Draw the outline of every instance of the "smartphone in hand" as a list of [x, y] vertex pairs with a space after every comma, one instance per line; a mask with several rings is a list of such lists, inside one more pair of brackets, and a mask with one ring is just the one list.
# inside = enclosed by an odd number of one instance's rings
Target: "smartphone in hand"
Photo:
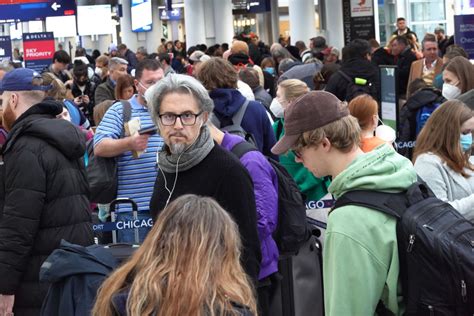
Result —
[[157, 133], [157, 127], [155, 126], [147, 126], [149, 127], [145, 127], [139, 130], [138, 133], [141, 135], [145, 135], [145, 134], [149, 135], [153, 135]]

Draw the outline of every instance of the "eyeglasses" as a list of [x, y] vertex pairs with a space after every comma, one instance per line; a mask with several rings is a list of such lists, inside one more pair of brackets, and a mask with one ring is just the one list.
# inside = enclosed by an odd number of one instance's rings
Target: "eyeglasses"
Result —
[[196, 122], [197, 117], [201, 115], [203, 113], [202, 111], [196, 114], [189, 112], [184, 113], [180, 114], [169, 113], [161, 114], [159, 116], [161, 123], [165, 126], [171, 126], [175, 125], [177, 117], [178, 118], [179, 118], [183, 126], [191, 126], [195, 124]]

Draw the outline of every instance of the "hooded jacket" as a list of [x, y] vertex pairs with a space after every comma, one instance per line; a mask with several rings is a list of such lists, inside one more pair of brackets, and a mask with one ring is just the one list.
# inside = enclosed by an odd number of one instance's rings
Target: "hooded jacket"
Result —
[[[354, 58], [342, 63], [340, 70], [354, 80], [355, 77], [365, 79], [372, 85], [371, 92], [372, 97], [378, 101], [380, 100], [379, 92], [380, 88], [380, 81], [378, 68], [372, 63], [366, 59], [358, 58]], [[348, 80], [343, 77], [340, 72], [335, 72], [330, 78], [326, 86], [325, 91], [332, 93], [342, 101], [344, 101], [346, 97], [346, 92], [348, 85]]]
[[[250, 101], [244, 115], [241, 125], [246, 132], [252, 134], [257, 142], [257, 146], [260, 152], [267, 156], [277, 159], [275, 155], [271, 153], [271, 149], [276, 142], [274, 133], [266, 111], [263, 105], [255, 101]], [[240, 108], [246, 100], [244, 96], [236, 89], [223, 89], [219, 88], [210, 92], [209, 94], [214, 103], [214, 113], [221, 123], [221, 128], [232, 124], [232, 117]]]
[[38, 315], [42, 302], [47, 290], [47, 284], [39, 284], [38, 275], [41, 264], [60, 243], [61, 238], [80, 245], [92, 245], [93, 237], [88, 198], [88, 185], [82, 158], [85, 151], [85, 137], [81, 131], [69, 122], [54, 117], [62, 111], [62, 104], [54, 102], [44, 102], [33, 106], [17, 119], [0, 154], [3, 159], [0, 169], [1, 180], [0, 195], [0, 294], [15, 294], [14, 315]]
[[[248, 171], [253, 183], [257, 213], [257, 226], [260, 243], [262, 258], [259, 275], [260, 280], [278, 271], [278, 264], [279, 252], [275, 241], [272, 236], [277, 227], [278, 217], [278, 180], [276, 172], [265, 157], [257, 151], [250, 151], [240, 157], [240, 161]], [[221, 146], [230, 152], [238, 144], [245, 141], [243, 138], [236, 135], [225, 133]]]
[[[398, 244], [396, 234], [397, 219], [381, 212], [364, 207], [349, 205], [334, 210], [329, 214], [323, 253], [323, 269], [325, 308], [326, 316], [345, 315], [374, 315], [379, 300], [396, 315], [401, 315], [403, 307], [399, 302], [401, 291], [399, 276]], [[343, 171], [334, 178], [328, 190], [337, 198], [347, 192], [357, 190], [375, 190], [385, 192], [400, 192], [405, 190], [416, 181], [417, 176], [410, 161], [395, 152], [391, 146], [385, 144], [370, 152], [359, 156]]]
[[441, 91], [431, 88], [425, 88], [416, 92], [409, 98], [400, 111], [400, 128], [399, 126], [400, 134], [397, 142], [398, 148], [398, 152], [411, 160], [413, 153], [413, 149], [415, 145], [415, 141], [417, 136], [417, 115], [419, 110], [425, 106], [438, 104], [439, 105], [447, 100], [441, 95]]
[[40, 271], [40, 280], [52, 284], [45, 299], [41, 312], [42, 315], [53, 316], [72, 315], [90, 315], [96, 296], [98, 289], [105, 279], [117, 266], [117, 262], [113, 255], [101, 246], [97, 245], [85, 247], [69, 243], [62, 239], [60, 249], [55, 250], [46, 260], [43, 264]]

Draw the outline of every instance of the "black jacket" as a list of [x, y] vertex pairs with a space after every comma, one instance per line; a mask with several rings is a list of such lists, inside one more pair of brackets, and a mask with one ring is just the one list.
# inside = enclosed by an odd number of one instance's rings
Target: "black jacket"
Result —
[[38, 280], [39, 270], [42, 263], [60, 243], [61, 238], [80, 245], [89, 245], [93, 243], [93, 237], [88, 198], [88, 185], [82, 158], [85, 151], [85, 137], [81, 131], [69, 122], [54, 117], [62, 111], [62, 104], [50, 101], [35, 105], [18, 118], [8, 136], [7, 140], [0, 153], [3, 161], [0, 165], [1, 186], [0, 197], [0, 294], [15, 294], [14, 315], [38, 315], [44, 297], [48, 288], [47, 284], [40, 284]]
[[127, 72], [129, 73], [134, 69], [137, 67], [138, 61], [134, 52], [129, 49], [127, 49], [123, 57], [128, 63], [127, 68]]
[[[372, 84], [372, 96], [379, 102], [380, 86], [380, 82], [378, 68], [367, 59], [358, 58], [356, 59], [350, 59], [342, 63], [340, 70], [353, 79], [356, 77], [365, 79]], [[346, 95], [346, 90], [348, 86], [348, 81], [339, 72], [335, 72], [330, 78], [328, 83], [327, 83], [325, 91], [332, 93], [342, 101], [345, 101]]]
[[[415, 32], [414, 32], [407, 27], [407, 32], [401, 36], [406, 36], [406, 35], [411, 33], [412, 34], [416, 37], [417, 41], [418, 39], [418, 37]], [[398, 30], [399, 29], [395, 30], [392, 34], [392, 36], [398, 36]]]
[[92, 118], [93, 109], [95, 105], [95, 91], [97, 86], [96, 85], [93, 81], [89, 80], [86, 84], [83, 92], [75, 82], [74, 82], [71, 88], [71, 92], [72, 92], [74, 98], [79, 97], [77, 96], [87, 95], [89, 98], [89, 102], [88, 104], [84, 103], [84, 102], [78, 105], [78, 106], [86, 117], [91, 121], [92, 121], [93, 117]]
[[415, 61], [417, 60], [415, 53], [413, 53], [411, 49], [408, 45], [407, 48], [396, 58], [397, 62], [398, 70], [398, 87], [399, 97], [404, 98], [406, 94], [411, 65]]
[[105, 279], [117, 266], [117, 260], [103, 246], [97, 245], [85, 247], [69, 243], [63, 240], [60, 249], [55, 250], [47, 259], [41, 268], [40, 275], [40, 281], [50, 283], [51, 285], [41, 311], [41, 315], [48, 316], [79, 315], [90, 315], [96, 296], [98, 289]]
[[411, 160], [417, 134], [416, 132], [417, 128], [417, 112], [424, 106], [444, 103], [443, 102], [447, 100], [441, 95], [441, 91], [433, 88], [425, 88], [418, 91], [409, 98], [400, 111], [399, 138], [397, 142], [398, 148], [398, 152]]
[[[216, 144], [209, 154], [196, 166], [186, 171], [178, 172], [178, 177], [171, 201], [185, 194], [193, 194], [214, 198], [232, 217], [238, 226], [243, 245], [242, 260], [244, 269], [255, 282], [258, 278], [259, 268], [261, 260], [260, 244], [257, 231], [256, 207], [252, 181], [248, 173], [236, 157]], [[160, 172], [155, 183], [154, 190], [150, 203], [151, 213], [155, 221], [157, 216], [164, 208], [169, 195], [165, 187], [165, 180]], [[168, 185], [173, 182], [176, 173], [165, 173]]]

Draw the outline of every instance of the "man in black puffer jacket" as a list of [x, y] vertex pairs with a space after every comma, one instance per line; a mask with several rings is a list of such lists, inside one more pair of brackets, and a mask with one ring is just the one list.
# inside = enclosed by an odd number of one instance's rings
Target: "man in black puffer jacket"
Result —
[[361, 79], [366, 82], [365, 85], [367, 88], [361, 89], [360, 94], [364, 93], [369, 94], [378, 101], [380, 100], [379, 95], [380, 82], [378, 68], [373, 64], [369, 60], [371, 52], [370, 44], [365, 40], [361, 39], [355, 39], [343, 48], [342, 64], [340, 70], [331, 76], [326, 86], [325, 91], [332, 93], [342, 101], [349, 101], [357, 95], [349, 92], [348, 90], [351, 86], [344, 74], [354, 82], [357, 82], [356, 78]]
[[72, 243], [86, 246], [93, 243], [88, 197], [88, 185], [82, 158], [85, 151], [85, 138], [80, 130], [67, 121], [55, 118], [62, 110], [62, 104], [50, 101], [43, 101], [45, 88], [39, 74], [29, 69], [15, 69], [6, 75], [0, 83], [3, 103], [3, 125], [9, 133], [6, 142], [0, 152], [0, 295], [0, 315], [13, 309], [14, 315], [39, 315], [41, 306], [48, 289], [48, 284], [40, 284], [38, 279], [40, 267], [45, 259], [60, 245], [60, 240], [64, 239]]

